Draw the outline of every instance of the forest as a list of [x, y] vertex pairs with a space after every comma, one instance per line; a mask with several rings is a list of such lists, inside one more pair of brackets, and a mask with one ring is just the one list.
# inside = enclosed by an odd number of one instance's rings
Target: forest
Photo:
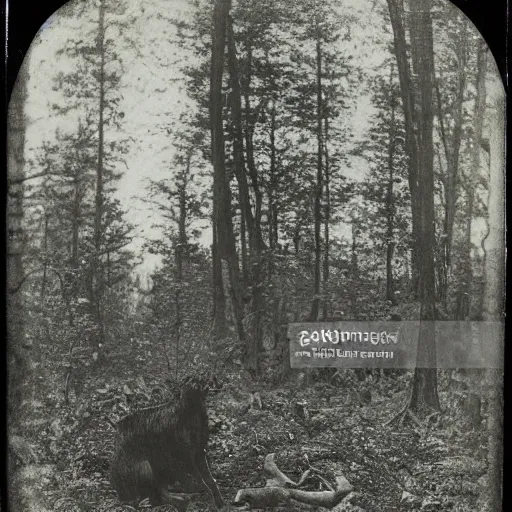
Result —
[[[437, 361], [434, 322], [504, 322], [504, 159], [505, 91], [492, 54], [471, 21], [447, 0], [72, 0], [48, 20], [31, 44], [10, 99], [8, 122], [8, 257], [7, 266], [9, 511], [123, 511], [159, 506], [158, 510], [254, 509], [364, 511], [500, 511], [502, 496], [502, 368], [447, 368]], [[291, 365], [289, 326], [306, 323], [419, 321], [418, 360], [428, 362], [413, 368], [296, 368]]]

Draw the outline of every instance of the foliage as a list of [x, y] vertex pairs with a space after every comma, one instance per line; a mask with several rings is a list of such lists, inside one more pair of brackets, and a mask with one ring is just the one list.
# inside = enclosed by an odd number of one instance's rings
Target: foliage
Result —
[[[412, 374], [402, 371], [360, 373], [322, 369], [298, 373], [289, 368], [287, 323], [308, 320], [313, 300], [322, 301], [326, 318], [337, 311], [347, 320], [384, 320], [396, 312], [405, 320], [419, 319], [419, 304], [411, 289], [412, 210], [406, 124], [389, 16], [382, 1], [373, 11], [368, 2], [348, 14], [341, 2], [302, 0], [232, 1], [229, 20], [234, 44], [227, 52], [222, 91], [226, 173], [232, 201], [224, 205], [234, 224], [235, 257], [240, 269], [240, 304], [225, 303], [226, 330], [216, 337], [211, 325], [217, 305], [212, 217], [219, 204], [212, 185], [209, 106], [212, 1], [195, 0], [179, 11], [169, 12], [169, 2], [97, 2], [77, 4], [65, 13], [72, 29], [57, 51], [53, 82], [59, 100], [49, 99], [49, 109], [60, 126], [27, 152], [27, 166], [40, 176], [27, 182], [24, 191], [24, 271], [18, 293], [25, 312], [24, 341], [33, 356], [24, 409], [27, 419], [23, 426], [33, 451], [18, 447], [17, 462], [34, 458], [51, 467], [45, 492], [52, 510], [121, 510], [107, 480], [115, 433], [109, 423], [136, 409], [172, 398], [173, 383], [183, 375], [207, 370], [222, 378], [223, 388], [209, 397], [212, 469], [224, 494], [231, 496], [236, 488], [263, 485], [257, 470], [266, 454], [275, 451], [289, 474], [313, 465], [330, 476], [339, 464], [358, 489], [345, 509], [479, 510], [485, 467], [488, 390], [478, 374], [438, 372], [443, 413], [430, 416], [421, 427], [414, 423], [397, 430], [380, 428], [404, 399]], [[435, 76], [439, 92], [434, 107], [436, 268], [438, 291], [448, 283], [444, 307], [453, 318], [464, 276], [471, 274], [472, 315], [481, 313], [487, 252], [483, 242], [488, 214], [488, 156], [483, 148], [474, 184], [472, 153], [477, 144], [475, 104], [478, 98], [478, 43], [468, 24], [463, 33], [461, 15], [435, 1]], [[449, 279], [444, 281], [448, 169], [460, 136], [454, 212]], [[133, 204], [120, 189], [139, 171], [149, 177], [140, 195], [152, 216], [133, 227], [125, 218]], [[233, 309], [240, 306], [244, 331], [258, 336], [259, 376], [249, 375]], [[158, 111], [158, 123], [137, 126], [125, 105], [135, 90]], [[131, 158], [140, 145], [161, 139], [161, 169], [151, 160], [136, 169]], [[141, 67], [154, 90], [143, 97], [136, 72]], [[229, 297], [232, 276], [221, 266], [222, 297]], [[186, 92], [185, 111], [180, 111], [170, 96]], [[315, 289], [317, 255], [322, 256], [322, 285]], [[145, 39], [138, 34], [146, 23], [159, 29]], [[482, 406], [480, 419], [473, 409], [475, 388]], [[250, 228], [251, 216], [261, 235], [261, 245]], [[255, 392], [260, 392], [263, 408], [253, 407]], [[147, 270], [148, 257], [158, 257], [157, 267]], [[464, 88], [456, 67], [464, 62]], [[308, 417], [297, 414], [297, 403], [309, 411]], [[199, 496], [193, 509], [208, 507]], [[463, 113], [457, 133], [456, 107]], [[393, 298], [385, 287], [392, 276]], [[485, 113], [485, 130], [493, 119]], [[310, 490], [323, 489], [316, 480]]]

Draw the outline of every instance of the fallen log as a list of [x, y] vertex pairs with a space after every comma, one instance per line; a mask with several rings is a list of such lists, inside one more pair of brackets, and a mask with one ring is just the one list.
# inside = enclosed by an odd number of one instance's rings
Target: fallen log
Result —
[[[313, 506], [331, 509], [338, 505], [341, 501], [345, 497], [353, 490], [352, 486], [341, 472], [335, 475], [335, 485], [326, 485], [332, 490], [320, 491], [309, 491], [296, 488], [302, 485], [311, 473], [311, 470], [306, 471], [297, 483], [293, 481], [279, 470], [274, 459], [276, 454], [268, 454], [265, 460], [264, 469], [272, 478], [268, 479], [266, 487], [258, 488], [246, 488], [238, 491], [233, 504], [237, 506], [245, 505], [249, 508], [273, 508], [282, 506], [294, 501]], [[322, 476], [321, 480], [329, 484]]]
[[275, 462], [275, 454], [271, 453], [266, 456], [264, 464], [264, 470], [273, 478], [267, 479], [266, 487], [297, 487], [301, 485], [310, 473], [308, 469], [301, 477], [297, 483], [293, 481], [283, 473], [279, 469]]

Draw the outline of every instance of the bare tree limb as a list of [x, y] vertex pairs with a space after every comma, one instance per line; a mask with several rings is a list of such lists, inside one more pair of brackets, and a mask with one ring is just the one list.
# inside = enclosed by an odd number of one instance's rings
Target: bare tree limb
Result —
[[308, 477], [313, 469], [309, 469], [303, 474], [298, 483], [294, 482], [280, 471], [275, 462], [275, 454], [268, 454], [265, 460], [264, 470], [274, 478], [268, 480], [265, 488], [248, 488], [239, 490], [233, 503], [238, 506], [245, 504], [252, 508], [273, 508], [288, 504], [292, 501], [303, 503], [308, 505], [332, 509], [345, 497], [352, 491], [353, 487], [341, 472], [337, 473], [335, 477], [336, 482], [334, 486], [328, 483], [325, 479], [321, 478], [325, 485], [331, 489], [327, 491], [309, 491], [297, 489]]
[[58, 173], [51, 173], [46, 170], [29, 176], [23, 176], [15, 178], [8, 178], [8, 185], [9, 187], [13, 185], [20, 184], [29, 180], [34, 179], [41, 177], [47, 177], [55, 175], [58, 175]]

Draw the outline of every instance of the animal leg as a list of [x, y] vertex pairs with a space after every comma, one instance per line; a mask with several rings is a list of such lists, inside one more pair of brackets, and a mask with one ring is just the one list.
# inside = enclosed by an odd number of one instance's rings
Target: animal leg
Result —
[[208, 490], [211, 494], [218, 509], [222, 509], [224, 506], [224, 502], [217, 484], [210, 471], [207, 459], [205, 454], [201, 454], [196, 460], [194, 465], [194, 469], [196, 473], [200, 480]]

